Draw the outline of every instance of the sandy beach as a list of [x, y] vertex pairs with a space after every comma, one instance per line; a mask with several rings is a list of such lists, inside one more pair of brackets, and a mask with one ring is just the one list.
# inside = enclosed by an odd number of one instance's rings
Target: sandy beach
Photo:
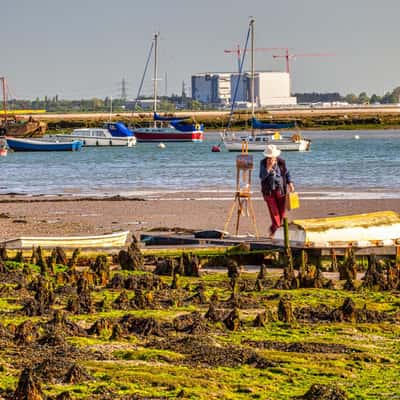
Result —
[[[223, 229], [230, 209], [233, 203], [233, 193], [199, 192], [176, 192], [130, 197], [111, 197], [113, 198], [59, 196], [55, 197], [6, 195], [0, 196], [0, 241], [19, 236], [35, 235], [52, 236], [94, 234], [100, 234], [120, 230], [129, 230], [136, 235], [154, 228], [163, 227], [171, 228], [176, 227], [199, 230], [204, 229]], [[289, 212], [289, 220], [304, 218], [314, 218], [388, 210], [400, 212], [400, 199], [358, 198], [350, 192], [343, 199], [318, 197], [300, 191], [301, 209]], [[266, 206], [259, 194], [255, 193], [253, 202], [260, 235], [267, 235], [269, 224], [269, 218]], [[243, 216], [240, 220], [240, 234], [255, 233], [249, 217]], [[234, 232], [234, 217], [227, 230]]]

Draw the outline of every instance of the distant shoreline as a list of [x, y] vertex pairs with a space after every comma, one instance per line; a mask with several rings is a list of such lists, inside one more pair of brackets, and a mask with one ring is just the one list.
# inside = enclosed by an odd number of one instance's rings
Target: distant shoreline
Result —
[[[304, 108], [274, 108], [258, 110], [256, 114], [259, 119], [272, 122], [295, 121], [299, 129], [304, 130], [345, 130], [376, 129], [400, 129], [400, 106], [367, 106], [365, 107], [356, 107]], [[111, 120], [118, 120], [130, 124], [134, 123], [140, 125], [148, 123], [152, 120], [152, 112], [137, 112], [133, 116], [132, 112], [111, 113], [54, 113], [34, 114], [34, 118], [47, 122], [49, 130], [75, 128], [73, 127], [96, 125]], [[190, 116], [198, 122], [204, 124], [206, 130], [222, 129], [227, 126], [230, 111], [181, 111], [172, 113], [177, 116]], [[232, 129], [249, 129], [249, 121], [252, 113], [248, 110], [236, 110], [232, 122]], [[29, 115], [22, 115], [22, 117], [29, 117]], [[163, 114], [172, 114], [168, 112]]]

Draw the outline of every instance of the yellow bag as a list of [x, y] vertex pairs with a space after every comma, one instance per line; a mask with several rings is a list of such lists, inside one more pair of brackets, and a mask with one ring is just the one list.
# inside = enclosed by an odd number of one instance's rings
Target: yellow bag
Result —
[[288, 192], [286, 196], [286, 206], [287, 210], [291, 210], [296, 209], [300, 207], [300, 203], [298, 193], [294, 192]]

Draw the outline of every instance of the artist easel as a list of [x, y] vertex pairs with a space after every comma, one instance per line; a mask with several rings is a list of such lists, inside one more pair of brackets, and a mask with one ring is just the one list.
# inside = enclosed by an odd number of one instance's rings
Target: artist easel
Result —
[[237, 174], [236, 175], [236, 191], [234, 200], [224, 227], [224, 231], [226, 232], [235, 209], [237, 206], [237, 212], [235, 234], [238, 235], [240, 219], [242, 215], [250, 216], [255, 229], [256, 237], [259, 237], [253, 205], [251, 199], [251, 173], [254, 167], [253, 160], [253, 156], [248, 154], [248, 143], [245, 141], [242, 142], [242, 150], [241, 154], [237, 156], [236, 161]]

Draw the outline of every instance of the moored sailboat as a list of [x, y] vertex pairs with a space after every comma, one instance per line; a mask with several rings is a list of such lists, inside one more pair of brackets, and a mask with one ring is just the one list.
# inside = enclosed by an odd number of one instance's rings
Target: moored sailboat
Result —
[[184, 122], [190, 118], [188, 117], [164, 117], [157, 114], [157, 70], [158, 34], [157, 32], [154, 36], [154, 74], [153, 97], [153, 126], [134, 129], [134, 133], [138, 142], [200, 142], [203, 140], [204, 124], [190, 123]]
[[[306, 151], [310, 149], [311, 141], [307, 139], [302, 138], [301, 134], [297, 132], [289, 137], [282, 136], [279, 131], [280, 129], [295, 128], [294, 122], [274, 123], [265, 123], [259, 120], [255, 117], [254, 78], [254, 28], [255, 20], [252, 18], [249, 25], [249, 31], [247, 39], [251, 33], [251, 85], [250, 89], [251, 95], [252, 114], [251, 125], [251, 132], [236, 133], [229, 130], [234, 108], [239, 80], [237, 82], [235, 93], [232, 103], [231, 113], [227, 129], [221, 134], [222, 142], [228, 151], [242, 151], [243, 143], [246, 143], [246, 148], [250, 151], [263, 151], [267, 145], [274, 144], [282, 151]], [[241, 74], [244, 58], [244, 54], [239, 68], [239, 74]]]

